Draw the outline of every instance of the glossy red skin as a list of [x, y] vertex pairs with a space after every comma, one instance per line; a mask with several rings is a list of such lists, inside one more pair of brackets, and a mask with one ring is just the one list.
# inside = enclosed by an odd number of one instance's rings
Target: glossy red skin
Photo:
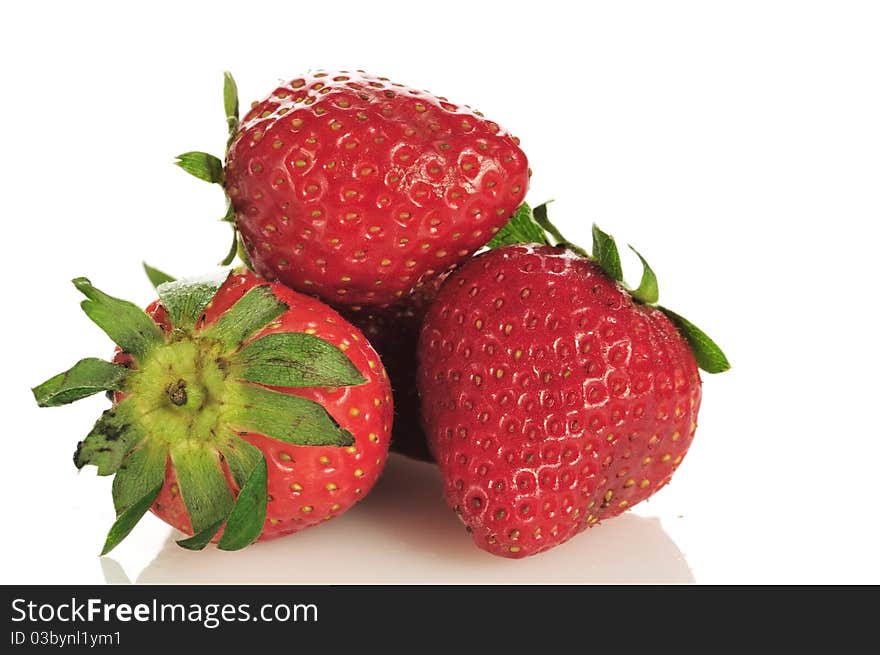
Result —
[[226, 156], [225, 187], [236, 211], [236, 222], [254, 268], [259, 274], [337, 305], [387, 305], [403, 297], [419, 283], [453, 267], [488, 241], [523, 200], [528, 186], [528, 163], [515, 138], [468, 108], [365, 73], [315, 72], [281, 86], [246, 114]]
[[[255, 433], [247, 433], [240, 436], [264, 452], [268, 467], [268, 493], [267, 518], [259, 540], [265, 540], [293, 533], [340, 515], [368, 493], [376, 481], [387, 458], [393, 415], [393, 402], [388, 378], [377, 354], [362, 333], [321, 301], [295, 292], [275, 282], [271, 287], [276, 296], [289, 306], [289, 311], [250, 339], [278, 332], [301, 332], [314, 329], [314, 335], [336, 346], [341, 347], [367, 381], [362, 385], [340, 388], [273, 388], [320, 403], [340, 425], [354, 436], [355, 442], [352, 447], [295, 446]], [[151, 510], [160, 518], [184, 533], [192, 534], [191, 520], [178, 491], [177, 479], [169, 457], [164, 484]], [[206, 311], [205, 324], [210, 324], [226, 311], [249, 289], [266, 281], [251, 273], [231, 276], [223, 285]], [[156, 301], [145, 310], [165, 331], [169, 329], [168, 312]], [[236, 495], [238, 489], [224, 462], [228, 484]], [[115, 361], [131, 361], [128, 356], [117, 354]], [[301, 485], [301, 490], [294, 490], [293, 484]], [[335, 489], [327, 489], [328, 484], [336, 485]]]
[[499, 556], [520, 557], [538, 553], [565, 541], [599, 521], [616, 516], [645, 499], [667, 484], [692, 443], [701, 396], [701, 382], [695, 360], [686, 342], [661, 311], [638, 304], [592, 262], [560, 249], [528, 245], [497, 249], [474, 258], [449, 278], [426, 316], [419, 344], [419, 384], [426, 435], [443, 474], [446, 500], [457, 511], [479, 547]]
[[362, 308], [343, 310], [342, 315], [363, 332], [380, 356], [391, 381], [394, 400], [394, 418], [390, 450], [418, 460], [432, 462], [433, 458], [422, 427], [420, 403], [417, 386], [417, 346], [423, 320], [428, 309], [446, 276], [442, 275], [430, 280], [415, 290], [403, 300], [387, 308]]

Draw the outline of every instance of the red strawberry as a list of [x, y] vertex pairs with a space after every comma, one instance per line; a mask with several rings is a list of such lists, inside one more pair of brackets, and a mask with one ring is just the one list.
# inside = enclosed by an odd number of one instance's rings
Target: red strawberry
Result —
[[235, 86], [227, 74], [226, 108], [232, 133], [224, 171], [219, 159], [194, 151], [180, 156], [179, 165], [200, 178], [223, 183], [231, 203], [228, 217], [240, 232], [251, 266], [261, 275], [339, 305], [388, 305], [403, 297], [416, 286], [457, 264], [485, 243], [503, 226], [525, 195], [529, 175], [526, 157], [513, 137], [475, 111], [433, 95], [360, 72], [316, 72], [285, 83], [253, 107], [238, 126]]
[[367, 493], [377, 479], [387, 455], [393, 409], [388, 380], [376, 353], [358, 330], [322, 302], [250, 274], [232, 274], [224, 281], [174, 281], [158, 286], [159, 298], [145, 313], [132, 304], [103, 294], [82, 277], [73, 282], [88, 297], [82, 308], [122, 349], [111, 363], [90, 357], [33, 389], [40, 406], [62, 405], [103, 390], [114, 391], [114, 404], [79, 445], [74, 458], [76, 466], [97, 465], [99, 475], [114, 475], [113, 494], [118, 517], [108, 536], [104, 553], [121, 541], [148, 509], [176, 528], [194, 536], [179, 543], [188, 548], [202, 548], [213, 538], [221, 549], [237, 550], [255, 541], [292, 533], [339, 515]]
[[666, 485], [689, 448], [694, 435], [701, 395], [698, 365], [715, 373], [728, 367], [725, 357], [706, 335], [677, 315], [656, 306], [656, 280], [646, 264], [643, 282], [634, 292], [621, 285], [618, 253], [612, 239], [594, 227], [594, 258], [564, 241], [542, 212], [536, 212], [569, 249], [540, 245], [511, 245], [477, 256], [449, 277], [426, 316], [419, 345], [419, 383], [426, 434], [444, 477], [446, 501], [457, 511], [480, 548], [505, 557], [521, 557], [547, 550], [604, 519], [618, 515]]
[[394, 397], [394, 418], [390, 450], [420, 460], [433, 461], [421, 424], [421, 411], [416, 378], [417, 344], [422, 323], [425, 315], [446, 276], [442, 275], [432, 279], [412, 292], [403, 300], [387, 308], [352, 308], [341, 313], [363, 332], [380, 356], [390, 378]]

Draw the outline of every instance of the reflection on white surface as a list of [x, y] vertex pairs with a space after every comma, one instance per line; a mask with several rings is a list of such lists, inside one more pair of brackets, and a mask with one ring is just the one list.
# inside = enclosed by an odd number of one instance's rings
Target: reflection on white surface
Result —
[[139, 572], [127, 575], [120, 564], [107, 556], [100, 561], [106, 582], [117, 585], [129, 582], [129, 575], [136, 583], [268, 583], [312, 584], [379, 583], [693, 583], [694, 577], [682, 553], [663, 529], [659, 519], [629, 513], [594, 528], [547, 553], [521, 560], [509, 560], [488, 554], [476, 548], [453, 513], [442, 500], [440, 476], [435, 467], [393, 456], [372, 494], [345, 515], [322, 526], [289, 537], [255, 545], [233, 554], [210, 547], [202, 552], [190, 552], [174, 544], [181, 534], [172, 531], [156, 557]]
[[100, 560], [102, 573], [107, 584], [131, 584], [130, 580], [120, 564], [114, 559], [110, 557], [101, 557]]

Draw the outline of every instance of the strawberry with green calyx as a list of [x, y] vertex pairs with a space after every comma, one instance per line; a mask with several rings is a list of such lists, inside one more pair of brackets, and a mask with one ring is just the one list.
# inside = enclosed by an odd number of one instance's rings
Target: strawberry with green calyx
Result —
[[219, 158], [198, 151], [180, 154], [177, 164], [198, 178], [223, 185], [229, 201], [225, 219], [233, 224], [243, 244], [239, 252], [257, 273], [340, 306], [361, 305], [386, 306], [404, 298], [412, 289], [460, 263], [497, 233], [523, 199], [529, 180], [528, 163], [516, 139], [475, 111], [433, 95], [360, 72], [317, 72], [283, 83], [239, 121], [235, 85], [227, 73], [224, 96], [230, 133], [225, 165]]
[[104, 390], [111, 392], [115, 402], [78, 446], [74, 458], [75, 466], [96, 465], [99, 475], [114, 475], [113, 496], [118, 519], [109, 532], [103, 552], [108, 552], [126, 536], [149, 508], [169, 524], [193, 536], [177, 543], [198, 550], [214, 539], [222, 550], [241, 549], [254, 541], [292, 533], [342, 513], [369, 490], [384, 465], [390, 433], [392, 406], [388, 381], [377, 355], [359, 331], [324, 304], [248, 273], [224, 278], [167, 282], [158, 286], [159, 299], [144, 312], [132, 304], [103, 294], [82, 277], [73, 282], [87, 298], [82, 304], [85, 313], [115, 341], [120, 349], [112, 363], [90, 357], [33, 389], [41, 407], [66, 404]]
[[456, 511], [479, 547], [498, 555], [517, 558], [545, 551], [603, 520], [614, 517], [647, 498], [668, 483], [690, 447], [696, 429], [702, 389], [698, 368], [714, 373], [730, 368], [725, 355], [707, 335], [679, 315], [657, 306], [657, 279], [643, 258], [642, 280], [635, 290], [623, 285], [619, 254], [612, 238], [594, 226], [592, 255], [567, 241], [547, 219], [545, 205], [533, 210], [523, 207], [493, 242], [495, 248], [468, 261], [447, 279], [428, 311], [420, 334], [418, 382], [425, 433], [443, 476], [447, 503]]

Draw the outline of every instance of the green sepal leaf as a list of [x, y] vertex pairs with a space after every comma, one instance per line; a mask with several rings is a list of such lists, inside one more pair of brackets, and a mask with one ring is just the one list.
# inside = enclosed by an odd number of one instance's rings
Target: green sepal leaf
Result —
[[659, 289], [656, 276], [651, 268], [645, 259], [636, 249], [629, 245], [629, 247], [639, 258], [642, 264], [643, 270], [640, 282], [639, 287], [631, 292], [634, 298], [646, 304], [653, 304], [657, 302], [659, 298]]
[[363, 384], [366, 380], [346, 355], [338, 348], [318, 337], [303, 333], [273, 333], [248, 343], [233, 359], [239, 379], [271, 386], [300, 387], [333, 386], [337, 387]]
[[234, 434], [230, 434], [229, 439], [219, 446], [233, 477], [240, 488], [244, 486], [263, 456], [260, 450], [248, 442]]
[[176, 543], [185, 549], [197, 551], [203, 550], [219, 531], [226, 519], [220, 519], [203, 530], [186, 539], [176, 541]]
[[592, 229], [593, 244], [592, 255], [600, 267], [608, 276], [617, 281], [622, 281], [623, 277], [621, 264], [618, 250], [613, 238], [604, 232], [594, 223]]
[[162, 284], [175, 281], [176, 278], [173, 277], [164, 272], [149, 265], [145, 262], [142, 263], [144, 270], [151, 284], [155, 288]]
[[557, 244], [568, 242], [558, 229], [548, 218], [547, 207], [550, 201], [537, 205], [532, 211], [532, 215], [535, 222], [544, 230], [554, 238]]
[[144, 440], [141, 444], [125, 456], [113, 479], [112, 491], [115, 510], [118, 516], [125, 511], [156, 486], [162, 484], [165, 477], [168, 454], [168, 447], [166, 443], [161, 441]]
[[254, 268], [251, 262], [243, 241], [240, 237], [238, 240], [238, 256], [241, 261], [248, 270], [254, 271]]
[[533, 217], [535, 222], [544, 229], [546, 233], [553, 237], [554, 242], [553, 245], [557, 247], [562, 247], [567, 249], [586, 258], [590, 258], [587, 252], [575, 244], [567, 240], [553, 223], [548, 219], [547, 207], [551, 200], [533, 208]]
[[107, 537], [100, 555], [105, 555], [115, 548], [131, 531], [149, 509], [160, 492], [162, 485], [160, 484], [148, 492], [135, 502], [119, 515], [108, 533]]
[[187, 172], [196, 177], [202, 180], [212, 183], [222, 184], [223, 180], [223, 165], [220, 159], [215, 156], [203, 152], [193, 151], [178, 155], [174, 163]]
[[529, 243], [548, 244], [544, 229], [534, 221], [531, 207], [525, 201], [515, 211], [510, 219], [486, 246], [490, 248], [498, 248], [508, 245]]
[[127, 398], [113, 408], [104, 412], [86, 438], [78, 444], [74, 457], [75, 466], [80, 469], [86, 465], [95, 465], [98, 469], [98, 475], [104, 476], [116, 473], [127, 454], [145, 438], [146, 433], [135, 419], [133, 402], [131, 398]]
[[205, 335], [218, 340], [231, 348], [237, 348], [242, 342], [288, 310], [288, 306], [275, 296], [269, 285], [260, 285], [252, 288], [239, 299], [233, 306], [206, 329]]
[[224, 74], [224, 86], [223, 90], [224, 102], [224, 106], [230, 138], [234, 133], [238, 125], [239, 117], [239, 105], [237, 85], [231, 73], [227, 71]]
[[236, 213], [234, 207], [227, 196], [227, 208], [226, 212], [221, 220], [223, 222], [234, 223]]
[[126, 537], [156, 499], [164, 481], [168, 448], [163, 442], [145, 441], [125, 456], [117, 471], [113, 481], [113, 500], [117, 515], [117, 519], [110, 531], [101, 554], [106, 554]]
[[291, 444], [309, 446], [348, 446], [354, 444], [354, 438], [350, 433], [340, 427], [320, 404], [300, 397], [244, 383], [236, 395], [239, 399], [236, 404], [227, 407], [226, 422], [238, 431], [253, 432]]
[[220, 448], [240, 489], [238, 496], [228, 517], [217, 521], [192, 537], [177, 542], [180, 546], [192, 550], [201, 550], [212, 540], [226, 521], [226, 527], [218, 547], [225, 550], [236, 550], [244, 547], [253, 542], [262, 531], [267, 509], [267, 466], [262, 453], [255, 447], [233, 434], [229, 441]]
[[[235, 222], [236, 213], [231, 201], [227, 195], [227, 210], [221, 221], [229, 223], [232, 227], [232, 242], [229, 250], [227, 254], [219, 264], [221, 266], [227, 266], [231, 265], [235, 258], [236, 254], [240, 254], [243, 249]], [[242, 261], [247, 261], [244, 257]]]
[[140, 361], [156, 346], [164, 342], [164, 336], [154, 321], [142, 310], [132, 303], [112, 297], [94, 288], [87, 278], [74, 278], [73, 283], [88, 299], [81, 303], [82, 310], [123, 350]]
[[157, 289], [160, 300], [168, 312], [172, 327], [187, 330], [193, 328], [209, 303], [214, 297], [230, 274], [225, 274], [221, 277], [217, 276], [194, 279], [177, 280], [159, 285]]
[[86, 358], [79, 361], [70, 369], [53, 377], [32, 389], [35, 399], [40, 407], [52, 407], [67, 404], [102, 391], [121, 391], [130, 372], [125, 366], [108, 362], [97, 358]]
[[171, 445], [171, 458], [180, 488], [180, 493], [190, 517], [194, 534], [198, 534], [218, 521], [225, 520], [233, 504], [232, 494], [221, 466], [219, 452], [211, 446], [187, 441]]
[[261, 457], [257, 465], [241, 489], [226, 524], [223, 535], [218, 544], [218, 549], [232, 551], [242, 549], [255, 541], [261, 533], [265, 522], [267, 511], [267, 465], [264, 457]]
[[703, 331], [686, 319], [667, 308], [657, 306], [673, 323], [688, 342], [699, 367], [709, 373], [718, 373], [728, 370], [731, 365], [719, 346]]
[[228, 266], [232, 264], [239, 249], [238, 246], [239, 239], [238, 238], [238, 231], [233, 226], [233, 233], [231, 246], [227, 254], [219, 263], [220, 266]]

